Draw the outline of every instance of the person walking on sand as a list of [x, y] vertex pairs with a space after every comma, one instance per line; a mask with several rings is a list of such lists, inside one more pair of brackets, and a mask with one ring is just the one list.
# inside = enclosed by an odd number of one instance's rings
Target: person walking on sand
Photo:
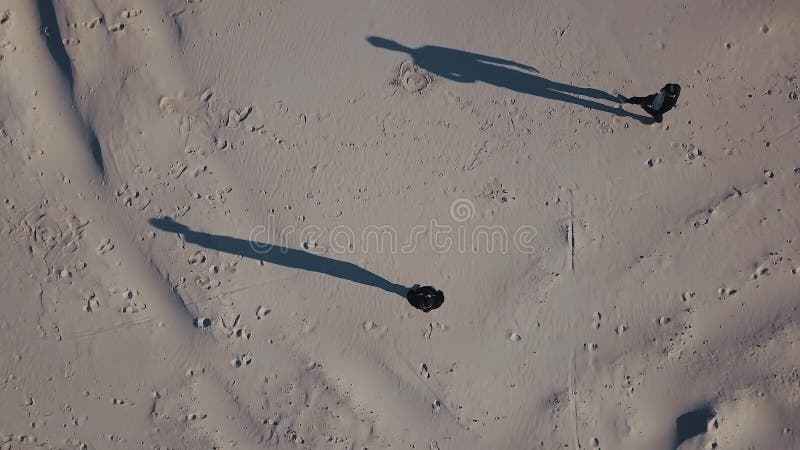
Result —
[[663, 114], [672, 109], [676, 104], [681, 91], [680, 85], [673, 83], [668, 83], [657, 93], [642, 97], [633, 97], [627, 98], [619, 93], [619, 98], [623, 103], [640, 105], [647, 113], [651, 115], [656, 123], [662, 122], [663, 118]]

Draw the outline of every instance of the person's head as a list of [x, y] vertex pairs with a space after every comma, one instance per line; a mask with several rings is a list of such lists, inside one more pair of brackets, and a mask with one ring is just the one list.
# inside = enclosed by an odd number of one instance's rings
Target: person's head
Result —
[[668, 96], [676, 98], [680, 95], [681, 89], [680, 85], [673, 83], [669, 83], [664, 86], [663, 90]]
[[376, 36], [370, 36], [365, 39], [372, 45], [379, 48], [383, 48], [388, 50], [404, 52], [410, 53], [411, 49], [402, 45], [395, 41], [388, 39]]

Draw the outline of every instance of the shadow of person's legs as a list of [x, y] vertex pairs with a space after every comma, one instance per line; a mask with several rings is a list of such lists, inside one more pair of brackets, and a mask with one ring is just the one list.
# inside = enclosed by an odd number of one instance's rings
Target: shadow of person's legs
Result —
[[549, 99], [577, 105], [591, 109], [605, 112], [619, 116], [632, 118], [646, 124], [652, 122], [650, 118], [643, 115], [632, 113], [620, 107], [616, 107], [608, 105], [591, 100], [585, 99], [554, 90], [547, 90], [537, 93], [538, 96]]
[[605, 91], [598, 89], [575, 86], [550, 80], [547, 80], [547, 88], [549, 89], [558, 91], [573, 95], [578, 95], [586, 97], [590, 97], [601, 100], [605, 100], [617, 103], [619, 98]]
[[547, 99], [573, 104], [595, 110], [604, 112], [618, 116], [631, 118], [646, 124], [653, 122], [650, 118], [643, 115], [630, 112], [618, 106], [613, 106], [567, 93], [561, 90], [551, 88], [557, 86], [572, 89], [578, 92], [587, 92], [599, 97], [611, 95], [603, 91], [589, 88], [576, 88], [572, 86], [561, 83], [555, 83], [541, 77], [525, 74], [518, 75], [513, 83], [509, 83], [505, 86], [515, 91]]
[[[460, 70], [467, 70], [466, 77], [502, 88], [525, 94], [543, 98], [573, 104], [623, 117], [633, 118], [643, 123], [649, 123], [650, 119], [645, 116], [629, 112], [618, 106], [618, 98], [606, 92], [599, 89], [579, 87], [552, 81], [543, 77], [512, 68], [479, 62], [468, 64], [460, 63]], [[614, 106], [602, 103], [594, 100], [606, 100], [614, 102]], [[590, 98], [578, 97], [580, 95]]]

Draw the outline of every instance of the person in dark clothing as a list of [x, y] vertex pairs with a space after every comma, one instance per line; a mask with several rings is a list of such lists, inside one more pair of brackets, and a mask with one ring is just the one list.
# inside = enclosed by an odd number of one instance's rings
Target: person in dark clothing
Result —
[[425, 312], [428, 312], [441, 306], [444, 301], [444, 295], [442, 291], [438, 290], [431, 286], [422, 286], [416, 285], [409, 289], [406, 295], [407, 299], [412, 306]]
[[672, 83], [668, 83], [658, 93], [649, 95], [644, 97], [631, 97], [629, 98], [619, 95], [620, 100], [625, 103], [641, 105], [644, 110], [652, 116], [655, 122], [660, 123], [663, 119], [663, 114], [670, 110], [676, 105], [681, 89], [680, 85]]

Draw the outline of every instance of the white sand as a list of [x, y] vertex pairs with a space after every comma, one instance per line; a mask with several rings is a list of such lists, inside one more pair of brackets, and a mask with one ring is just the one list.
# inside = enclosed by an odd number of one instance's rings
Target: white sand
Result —
[[[458, 0], [423, 1], [3, 0], [0, 4], [0, 226], [4, 239], [0, 249], [0, 448], [23, 448], [596, 449], [800, 449], [800, 173], [800, 3], [795, 0], [702, 2]], [[643, 124], [604, 98], [600, 109], [542, 88], [548, 80], [628, 95], [648, 95], [670, 81], [684, 86], [678, 105], [660, 124]], [[427, 314], [411, 307], [389, 284], [433, 284], [446, 294], [444, 306]], [[513, 238], [518, 230], [536, 230], [529, 247], [490, 248], [470, 234], [482, 225]], [[245, 240], [277, 243], [296, 250], [261, 262]], [[430, 58], [412, 66], [410, 55], [369, 44], [369, 35], [392, 40]], [[148, 221], [165, 215], [195, 231], [179, 234], [157, 228]], [[540, 79], [525, 71], [454, 51], [471, 52], [534, 67]], [[451, 249], [431, 244], [433, 227], [450, 226]], [[376, 243], [378, 234], [398, 237], [398, 249]], [[691, 410], [701, 416], [686, 428], [675, 420]], [[352, 247], [336, 248], [350, 232]]]

